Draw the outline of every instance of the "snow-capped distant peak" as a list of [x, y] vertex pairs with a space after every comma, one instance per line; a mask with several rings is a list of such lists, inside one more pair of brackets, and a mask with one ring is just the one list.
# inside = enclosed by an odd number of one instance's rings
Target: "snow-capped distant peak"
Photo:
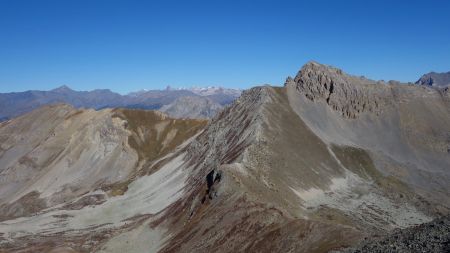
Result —
[[[193, 86], [189, 88], [183, 87], [174, 87], [170, 85], [168, 85], [165, 89], [159, 90], [162, 91], [189, 91], [197, 95], [202, 96], [221, 95], [225, 95], [234, 97], [238, 97], [241, 93], [243, 91], [239, 89], [223, 88], [225, 87], [215, 86], [206, 86], [208, 87]], [[141, 90], [134, 92], [132, 92], [128, 93], [128, 96], [136, 97], [150, 91], [152, 91], [148, 89], [141, 89]]]
[[193, 87], [189, 89], [192, 92], [198, 95], [203, 96], [208, 96], [212, 95], [221, 94], [235, 96], [239, 96], [241, 92], [241, 90], [236, 89], [232, 89], [214, 86], [210, 86], [206, 87]]
[[136, 97], [140, 95], [149, 91], [148, 89], [143, 89], [133, 92], [131, 92], [127, 94], [129, 96]]

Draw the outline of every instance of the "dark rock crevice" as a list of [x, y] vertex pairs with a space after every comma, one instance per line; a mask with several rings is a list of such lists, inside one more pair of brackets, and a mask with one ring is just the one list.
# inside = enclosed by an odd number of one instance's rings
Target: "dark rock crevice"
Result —
[[222, 173], [221, 171], [217, 171], [213, 169], [213, 170], [208, 173], [206, 177], [206, 181], [207, 187], [204, 197], [202, 199], [202, 203], [204, 203], [205, 202], [207, 198], [211, 200], [219, 195], [217, 193], [217, 189], [216, 185], [219, 183], [220, 183], [222, 177]]
[[327, 98], [326, 99], [327, 104], [329, 104], [331, 95], [333, 94], [334, 88], [334, 83], [332, 79], [330, 82], [329, 93]]

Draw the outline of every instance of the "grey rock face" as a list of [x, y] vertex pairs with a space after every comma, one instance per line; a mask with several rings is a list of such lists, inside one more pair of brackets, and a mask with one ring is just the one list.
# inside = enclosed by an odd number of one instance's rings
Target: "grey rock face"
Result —
[[362, 112], [368, 111], [378, 113], [381, 111], [383, 105], [390, 103], [392, 96], [386, 86], [364, 78], [347, 75], [342, 70], [313, 62], [309, 62], [300, 70], [294, 79], [288, 78], [285, 85], [295, 85], [298, 91], [304, 93], [307, 98], [313, 101], [320, 100], [325, 102], [335, 110], [341, 112], [344, 117], [351, 118], [356, 118]]
[[[286, 80], [285, 86], [289, 86], [293, 87], [311, 101], [322, 101], [329, 105], [332, 109], [341, 113], [343, 117], [354, 119], [358, 117], [363, 113], [370, 113], [378, 115], [385, 109], [412, 99], [421, 99], [436, 91], [426, 90], [429, 87], [421, 87], [396, 81], [391, 81], [387, 82], [370, 80], [363, 77], [353, 76], [345, 73], [340, 69], [314, 62], [310, 62], [303, 66], [294, 79], [290, 78]], [[426, 86], [430, 86], [443, 87], [443, 89], [438, 89], [441, 93], [443, 98], [448, 100], [448, 87], [444, 86], [450, 82], [450, 72], [441, 74], [431, 73], [426, 75], [416, 83]]]
[[429, 86], [436, 87], [445, 87], [450, 85], [450, 71], [445, 73], [441, 73], [431, 72], [422, 76], [417, 82], [416, 80], [416, 84]]

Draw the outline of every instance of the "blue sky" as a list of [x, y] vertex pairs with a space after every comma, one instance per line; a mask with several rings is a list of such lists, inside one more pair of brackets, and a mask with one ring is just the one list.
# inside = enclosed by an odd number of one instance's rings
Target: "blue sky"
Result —
[[339, 67], [350, 73], [376, 79], [414, 81], [422, 74], [431, 70], [442, 72], [450, 70], [450, 1], [242, 1], [221, 0], [198, 1], [113, 1], [80, 0], [48, 1], [0, 0], [0, 92], [21, 91], [31, 89], [48, 90], [64, 84], [78, 90], [89, 90], [97, 88], [107, 88], [124, 94], [132, 90], [164, 88], [167, 84], [175, 87], [216, 85], [244, 88], [266, 83], [278, 85], [282, 84], [287, 76], [294, 75], [305, 62], [313, 60]]

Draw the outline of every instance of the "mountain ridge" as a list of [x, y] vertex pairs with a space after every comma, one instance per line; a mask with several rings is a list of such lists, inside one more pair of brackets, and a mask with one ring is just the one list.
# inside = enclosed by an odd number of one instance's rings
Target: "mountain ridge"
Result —
[[[42, 134], [45, 123], [51, 127], [53, 117], [63, 122], [57, 125], [68, 126], [96, 122], [94, 130], [75, 132], [72, 139], [88, 147], [105, 138], [112, 138], [111, 144], [88, 153], [93, 157], [109, 155], [115, 148], [134, 155], [134, 159], [119, 159], [115, 162], [130, 160], [139, 169], [118, 182], [97, 187], [87, 186], [89, 191], [72, 195], [78, 188], [67, 188], [63, 191], [20, 191], [31, 195], [1, 209], [3, 213], [35, 200], [36, 210], [25, 210], [21, 217], [7, 217], [0, 225], [3, 248], [13, 251], [43, 251], [65, 246], [80, 252], [140, 252], [144, 249], [151, 252], [264, 252], [327, 252], [357, 245], [366, 237], [378, 236], [433, 220], [450, 212], [449, 164], [450, 138], [450, 110], [441, 90], [416, 85], [382, 84], [346, 75], [343, 71], [315, 63], [303, 67], [295, 79], [288, 78], [284, 87], [260, 86], [244, 91], [239, 98], [207, 121], [170, 120], [165, 114], [123, 109], [87, 110], [78, 117], [34, 112], [0, 124], [0, 137], [10, 140], [1, 142], [0, 164], [25, 169], [37, 162], [32, 156], [19, 153], [27, 140], [8, 131], [29, 131], [30, 127], [41, 134], [26, 134], [27, 137], [38, 136], [45, 139], [53, 134]], [[29, 145], [48, 154], [58, 154], [53, 145]], [[50, 205], [60, 196], [67, 196], [67, 203], [61, 207]], [[80, 164], [84, 156], [72, 156], [69, 164]], [[13, 178], [17, 170], [9, 169], [0, 173]], [[183, 137], [172, 145], [164, 145], [169, 140], [175, 140], [178, 132]], [[13, 189], [15, 184], [4, 184], [6, 188]], [[90, 119], [105, 118], [107, 123]], [[131, 166], [113, 166], [113, 170]], [[164, 153], [155, 152], [166, 146]], [[82, 133], [87, 137], [77, 138]]]
[[[65, 85], [64, 85], [48, 91], [32, 91], [5, 93], [0, 94], [0, 118], [5, 120], [16, 117], [22, 114], [30, 111], [43, 105], [57, 103], [67, 103], [79, 108], [91, 108], [95, 109], [110, 108], [115, 108], [119, 107], [141, 109], [160, 109], [162, 106], [172, 104], [177, 98], [186, 96], [193, 97], [199, 97], [199, 103], [206, 98], [214, 102], [214, 107], [221, 107], [230, 103], [240, 94], [240, 90], [235, 90], [220, 88], [215, 88], [208, 94], [204, 94], [186, 89], [180, 90], [176, 89], [156, 90], [152, 90], [121, 95], [108, 89], [97, 89], [90, 91], [76, 91]], [[191, 117], [194, 115], [201, 114], [201, 110], [206, 110], [209, 108], [198, 108], [198, 111], [192, 111], [191, 116], [187, 111], [182, 115], [186, 117]], [[218, 111], [215, 108], [212, 112]], [[208, 92], [208, 89], [202, 91]], [[211, 112], [208, 117], [212, 116]]]

